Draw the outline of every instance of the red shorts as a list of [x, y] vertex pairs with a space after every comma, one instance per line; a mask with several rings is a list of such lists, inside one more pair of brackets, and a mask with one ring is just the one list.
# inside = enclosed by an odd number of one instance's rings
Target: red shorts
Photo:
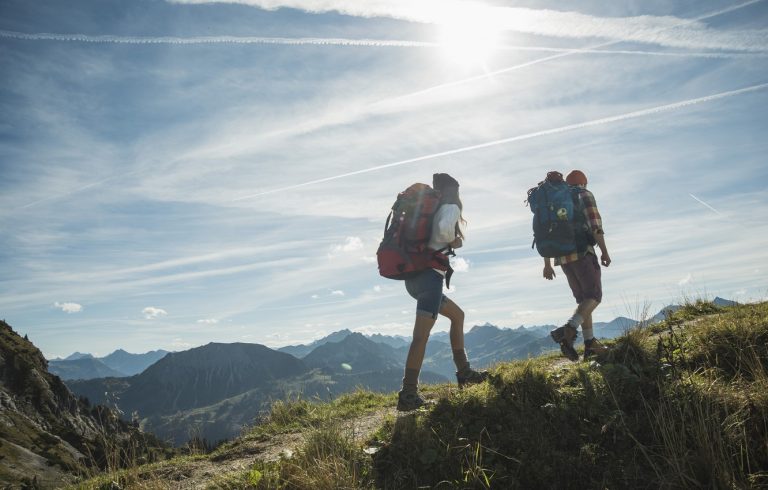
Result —
[[577, 303], [581, 303], [587, 299], [592, 299], [600, 302], [602, 298], [601, 273], [600, 265], [596, 256], [591, 253], [587, 253], [584, 257], [574, 262], [561, 265], [562, 269], [566, 276], [569, 284]]

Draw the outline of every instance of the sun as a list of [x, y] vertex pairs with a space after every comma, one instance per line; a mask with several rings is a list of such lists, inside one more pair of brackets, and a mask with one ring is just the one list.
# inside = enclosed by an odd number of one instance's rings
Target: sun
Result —
[[485, 65], [491, 58], [497, 48], [501, 31], [497, 21], [492, 14], [492, 10], [484, 6], [457, 8], [452, 11], [443, 13], [440, 29], [440, 38], [439, 42], [443, 55], [452, 62], [462, 65]]

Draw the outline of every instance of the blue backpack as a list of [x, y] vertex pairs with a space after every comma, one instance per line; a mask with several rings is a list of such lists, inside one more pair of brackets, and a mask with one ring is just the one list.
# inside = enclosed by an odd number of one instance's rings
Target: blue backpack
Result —
[[551, 170], [543, 182], [528, 191], [527, 203], [533, 214], [533, 228], [534, 240], [532, 244], [541, 256], [553, 258], [568, 255], [575, 252], [582, 252], [586, 250], [588, 243], [586, 225], [583, 208], [576, 194], [577, 189], [569, 185], [564, 181], [561, 173]]

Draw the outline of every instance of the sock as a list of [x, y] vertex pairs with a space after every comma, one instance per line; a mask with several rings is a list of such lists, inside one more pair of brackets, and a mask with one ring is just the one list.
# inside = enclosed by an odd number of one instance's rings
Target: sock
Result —
[[470, 366], [466, 355], [466, 351], [463, 349], [453, 349], [453, 358], [458, 372], [462, 372], [468, 370]]
[[592, 327], [586, 328], [582, 327], [582, 332], [584, 340], [585, 344], [586, 343], [594, 338], [593, 329]]
[[584, 321], [584, 320], [583, 316], [578, 313], [574, 313], [574, 315], [569, 319], [567, 323], [573, 327], [578, 329], [578, 328]]
[[403, 387], [402, 391], [404, 392], [417, 393], [418, 379], [420, 370], [406, 367], [404, 376], [403, 381]]

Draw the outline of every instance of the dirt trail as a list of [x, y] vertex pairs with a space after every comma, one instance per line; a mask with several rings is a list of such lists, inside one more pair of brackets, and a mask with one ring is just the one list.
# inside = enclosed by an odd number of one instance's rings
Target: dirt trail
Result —
[[[153, 481], [164, 481], [168, 488], [184, 490], [215, 488], [229, 475], [240, 473], [249, 469], [257, 461], [269, 462], [278, 460], [283, 455], [290, 455], [300, 447], [309, 431], [276, 435], [264, 441], [251, 440], [243, 441], [236, 448], [217, 458], [192, 461], [155, 470], [151, 476]], [[395, 407], [389, 407], [342, 422], [342, 430], [357, 442], [362, 442], [371, 436], [383, 423], [386, 418], [396, 414]]]

